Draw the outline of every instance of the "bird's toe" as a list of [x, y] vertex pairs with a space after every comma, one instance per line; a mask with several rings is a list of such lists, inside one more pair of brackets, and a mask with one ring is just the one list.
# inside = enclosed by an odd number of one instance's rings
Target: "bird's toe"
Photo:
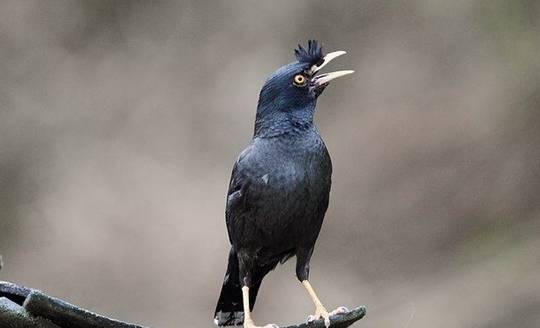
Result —
[[349, 310], [348, 308], [344, 306], [341, 306], [332, 311], [330, 313], [331, 317], [332, 315], [336, 315], [343, 314], [349, 312]]
[[317, 320], [318, 318], [314, 315], [310, 315], [308, 316], [306, 321], [309, 323], [310, 323]]
[[328, 313], [324, 314], [326, 315], [323, 315], [325, 326], [325, 327], [329, 327], [330, 325], [330, 317]]
[[313, 315], [309, 315], [307, 319], [307, 323], [311, 323], [320, 319], [323, 319], [326, 327], [329, 327], [330, 325], [330, 314], [327, 312], [320, 312], [322, 313], [317, 313]]

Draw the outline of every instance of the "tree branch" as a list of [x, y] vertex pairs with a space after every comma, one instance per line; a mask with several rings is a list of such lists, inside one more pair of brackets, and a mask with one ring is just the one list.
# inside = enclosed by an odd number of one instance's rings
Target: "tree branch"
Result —
[[[342, 314], [334, 315], [330, 317], [330, 328], [342, 328], [349, 327], [357, 321], [363, 318], [366, 314], [366, 307], [361, 306]], [[323, 319], [312, 322], [289, 326], [282, 328], [326, 328], [325, 324]]]
[[[40, 291], [28, 288], [7, 282], [0, 281], [0, 327], [21, 328], [144, 328], [146, 327], [120, 321], [102, 316], [45, 294]], [[366, 307], [359, 307], [348, 312], [330, 317], [330, 328], [343, 328], [348, 327], [366, 315]], [[325, 328], [323, 319], [312, 322], [283, 327], [284, 328]]]

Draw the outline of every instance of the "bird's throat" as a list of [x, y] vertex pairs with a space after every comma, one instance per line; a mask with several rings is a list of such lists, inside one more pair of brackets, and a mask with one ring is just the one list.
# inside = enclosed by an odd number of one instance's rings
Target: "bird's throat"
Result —
[[255, 126], [254, 137], [259, 137], [266, 138], [277, 137], [283, 135], [300, 135], [310, 131], [314, 128], [313, 117], [313, 111], [301, 111], [293, 112], [277, 112], [265, 117], [256, 117]]

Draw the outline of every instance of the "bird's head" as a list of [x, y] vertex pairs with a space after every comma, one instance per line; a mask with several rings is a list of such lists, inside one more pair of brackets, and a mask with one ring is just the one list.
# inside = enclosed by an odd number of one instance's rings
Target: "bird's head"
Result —
[[307, 50], [300, 45], [294, 51], [297, 61], [293, 62], [281, 67], [269, 76], [260, 92], [257, 116], [258, 121], [269, 116], [273, 117], [276, 116], [281, 117], [285, 114], [288, 113], [294, 117], [299, 116], [312, 115], [315, 108], [317, 98], [331, 81], [339, 77], [353, 73], [355, 71], [349, 70], [336, 71], [328, 73], [316, 74], [331, 61], [347, 52], [339, 51], [329, 53], [325, 55], [322, 50], [322, 46], [316, 40], [309, 40]]

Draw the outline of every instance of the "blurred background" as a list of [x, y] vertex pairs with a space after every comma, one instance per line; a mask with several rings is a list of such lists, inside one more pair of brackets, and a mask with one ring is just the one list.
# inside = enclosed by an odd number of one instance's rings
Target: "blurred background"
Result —
[[[319, 99], [317, 121], [334, 161], [334, 173], [330, 205], [312, 262], [312, 282], [327, 307], [368, 305], [368, 316], [356, 326], [373, 328], [392, 327], [540, 327], [540, 1], [503, 1], [319, 1], [189, 1], [1, 1], [0, 8], [0, 250], [5, 262], [0, 279], [26, 285], [106, 315], [154, 327], [213, 327], [212, 315], [223, 278], [229, 246], [224, 221], [225, 195], [233, 162], [251, 138], [258, 93], [266, 77], [278, 67], [294, 60], [293, 49], [311, 37], [323, 42], [327, 51], [346, 50], [349, 54], [332, 63], [330, 69], [354, 69], [356, 74], [333, 83]], [[266, 277], [254, 314], [258, 323], [290, 324], [304, 321], [314, 308], [294, 276], [294, 261], [290, 261]]]

